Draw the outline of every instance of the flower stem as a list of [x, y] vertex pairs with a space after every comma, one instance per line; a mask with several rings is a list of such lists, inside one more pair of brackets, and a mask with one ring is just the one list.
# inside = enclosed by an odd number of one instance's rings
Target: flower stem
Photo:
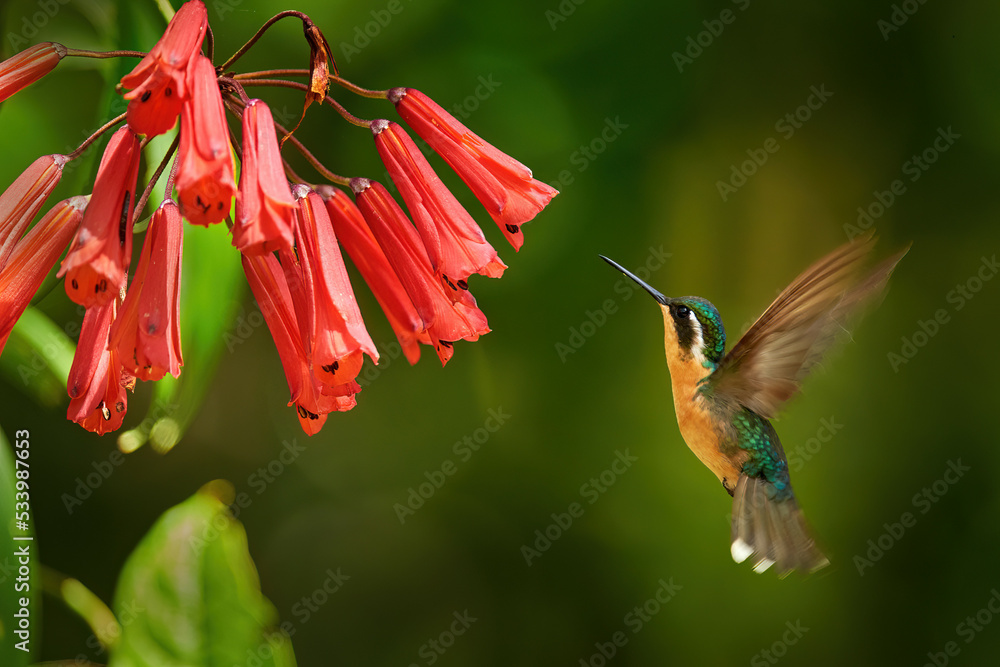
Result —
[[81, 143], [79, 147], [67, 156], [71, 160], [78, 157], [93, 143], [103, 134], [108, 130], [118, 124], [125, 119], [126, 114], [124, 113], [113, 119], [100, 128], [93, 134]]
[[142, 58], [148, 54], [140, 51], [122, 50], [102, 52], [67, 48], [66, 56], [72, 56], [92, 58], [103, 59], [121, 57], [133, 57]]
[[[171, 158], [179, 145], [179, 133], [174, 139], [156, 170], [151, 177], [143, 193], [137, 203], [133, 215], [133, 221], [138, 219], [145, 207], [152, 190], [159, 179]], [[169, 198], [172, 191], [173, 181], [173, 173], [168, 179], [165, 198]]]
[[[279, 79], [242, 79], [241, 81], [244, 86], [269, 86], [290, 88], [306, 92], [311, 89], [307, 84]], [[325, 96], [324, 102], [335, 108], [342, 117], [349, 122], [357, 126], [367, 128], [371, 126], [371, 121], [365, 120], [357, 117], [350, 113], [339, 103], [329, 96]]]
[[307, 15], [301, 12], [293, 10], [287, 10], [281, 12], [273, 17], [263, 24], [256, 34], [224, 63], [218, 67], [220, 71], [225, 71], [251, 48], [263, 35], [272, 25], [281, 19], [290, 16], [294, 16], [300, 18], [304, 25], [309, 25], [313, 22]]
[[[277, 69], [237, 74], [233, 78], [237, 80], [266, 79], [281, 77], [310, 76], [310, 70], [304, 69]], [[373, 99], [387, 99], [389, 90], [372, 90], [366, 89], [336, 75], [330, 75], [329, 80], [352, 92], [361, 96]]]

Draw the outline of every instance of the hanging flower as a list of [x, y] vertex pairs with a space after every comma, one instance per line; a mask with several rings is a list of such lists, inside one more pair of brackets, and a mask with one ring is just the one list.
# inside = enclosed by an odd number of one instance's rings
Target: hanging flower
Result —
[[0, 63], [0, 103], [40, 79], [54, 69], [61, 59], [67, 55], [67, 48], [61, 44], [49, 42], [45, 42], [33, 46]]
[[66, 276], [65, 283], [67, 293], [74, 302], [87, 307], [104, 304], [116, 296], [126, 286], [127, 270], [131, 255], [132, 231], [132, 208], [140, 155], [138, 137], [126, 126], [118, 130], [112, 137], [103, 156], [95, 182], [92, 198], [70, 250], [62, 264], [58, 276]]
[[182, 106], [177, 184], [180, 206], [184, 218], [193, 223], [206, 226], [224, 220], [229, 213], [235, 191], [232, 160], [225, 111], [214, 68], [207, 57], [196, 55], [187, 82], [192, 97]]
[[320, 196], [305, 186], [296, 186], [293, 195], [298, 198], [298, 214], [296, 218], [296, 245], [301, 266], [301, 279], [304, 286], [303, 302], [308, 310], [308, 317], [299, 321], [307, 321], [311, 330], [303, 331], [311, 345], [310, 349], [314, 372], [320, 381], [331, 387], [353, 381], [362, 368], [364, 353], [377, 363], [378, 354], [363, 322], [343, 261], [329, 216]]
[[105, 304], [89, 308], [85, 314], [76, 351], [67, 382], [67, 389], [71, 399], [66, 416], [88, 430], [102, 435], [120, 428], [127, 409], [127, 391], [134, 387], [135, 379], [123, 369], [116, 351], [109, 348], [109, 333], [117, 311], [118, 299], [112, 299]]
[[269, 107], [260, 100], [251, 100], [244, 109], [243, 122], [242, 168], [236, 200], [236, 221], [233, 230], [233, 245], [246, 254], [263, 254], [292, 246], [294, 218], [297, 207], [284, 174], [272, 116]]
[[60, 180], [67, 157], [62, 155], [47, 155], [39, 158], [22, 173], [0, 196], [0, 267], [3, 267], [15, 246]]
[[183, 5], [175, 14], [160, 40], [129, 74], [122, 78], [121, 85], [131, 91], [123, 96], [129, 103], [127, 113], [128, 123], [135, 133], [153, 136], [165, 133], [173, 127], [189, 92], [186, 80], [189, 63], [200, 48], [207, 28], [207, 10], [202, 0], [191, 0]]
[[[342, 255], [341, 244], [373, 291], [411, 365], [420, 359], [421, 345], [432, 345], [443, 366], [451, 359], [457, 340], [474, 341], [491, 330], [468, 286], [471, 274], [500, 277], [507, 268], [472, 217], [445, 186], [400, 123], [354, 117], [339, 100], [340, 89], [368, 98], [392, 101], [401, 115], [459, 174], [486, 206], [516, 250], [524, 239], [519, 227], [545, 207], [557, 191], [533, 179], [528, 169], [486, 143], [420, 93], [411, 89], [367, 90], [340, 76], [325, 35], [309, 16], [294, 10], [280, 11], [228, 59], [216, 59], [216, 46], [226, 42], [211, 39], [205, 0], [190, 0], [182, 5], [150, 52], [78, 50], [53, 43], [40, 44], [0, 64], [0, 102], [45, 75], [64, 57], [142, 58], [116, 88], [128, 103], [127, 112], [105, 124], [67, 155], [46, 155], [35, 161], [0, 197], [0, 352], [17, 320], [69, 242], [57, 274], [71, 300], [87, 309], [67, 385], [69, 418], [100, 434], [119, 427], [127, 407], [127, 393], [136, 381], [178, 377], [183, 363], [179, 322], [184, 220], [205, 227], [225, 220], [248, 281], [274, 339], [301, 427], [310, 435], [320, 431], [329, 413], [355, 407], [365, 356], [377, 364], [380, 356], [367, 330]], [[370, 128], [379, 154], [408, 209], [408, 215], [381, 184], [337, 174], [291, 130], [276, 122], [269, 105], [246, 94], [253, 87], [283, 87], [304, 95], [302, 122], [310, 104], [334, 109], [353, 125]], [[310, 65], [307, 83], [293, 79], [307, 72], [273, 69], [241, 72], [236, 64], [279, 19], [301, 19]], [[46, 201], [57, 186], [65, 165], [100, 140], [107, 142], [90, 195], [63, 201], [31, 227]], [[297, 173], [300, 163], [282, 156], [283, 146], [300, 151], [306, 162], [331, 183], [352, 187], [354, 199], [335, 187], [316, 185]], [[134, 223], [151, 213], [132, 281], [128, 285]], [[137, 181], [142, 151], [170, 146], [158, 164], [151, 163], [149, 183]], [[174, 142], [149, 140], [174, 128], [181, 124]], [[234, 138], [227, 113], [240, 119], [242, 134]], [[161, 175], [166, 193], [157, 200]]]
[[471, 305], [463, 301], [453, 303], [440, 281], [435, 278], [426, 252], [416, 231], [398, 204], [380, 183], [359, 178], [350, 182], [361, 212], [420, 316], [442, 364], [446, 364], [453, 354], [453, 342], [462, 339], [475, 342], [480, 335], [490, 332], [485, 316], [472, 301]]
[[354, 396], [361, 388], [354, 382], [343, 385], [334, 393], [325, 394], [323, 385], [312, 371], [311, 361], [302, 344], [302, 337], [292, 301], [292, 295], [284, 276], [284, 271], [274, 254], [254, 255], [242, 254], [242, 261], [245, 274], [274, 340], [291, 394], [288, 405], [295, 405], [301, 427], [310, 436], [320, 431], [329, 412], [350, 410], [356, 403]]
[[395, 104], [399, 114], [458, 174], [485, 207], [513, 247], [518, 250], [524, 242], [521, 225], [533, 219], [559, 191], [534, 179], [531, 170], [483, 140], [420, 91], [410, 88], [396, 88], [389, 91], [389, 100]]
[[409, 210], [435, 272], [450, 291], [468, 290], [468, 277], [474, 273], [499, 278], [506, 267], [470, 215], [443, 184], [412, 140], [398, 124], [383, 120], [375, 120], [371, 127], [379, 153]]
[[328, 186], [319, 186], [316, 191], [324, 199], [336, 236], [370, 288], [385, 314], [409, 362], [414, 365], [420, 358], [420, 343], [431, 344], [422, 321], [407, 293], [357, 207], [344, 191]]
[[134, 277], [126, 295], [121, 311], [112, 328], [110, 347], [116, 351], [125, 369], [142, 381], [159, 380], [168, 372], [175, 378], [179, 376], [182, 360], [179, 315], [180, 274], [183, 244], [183, 226], [178, 206], [167, 198], [154, 213], [146, 233], [143, 246]]
[[57, 204], [13, 247], [12, 252], [6, 261], [0, 264], [0, 353], [3, 348], [15, 324], [75, 233], [82, 219], [89, 197], [73, 197]]

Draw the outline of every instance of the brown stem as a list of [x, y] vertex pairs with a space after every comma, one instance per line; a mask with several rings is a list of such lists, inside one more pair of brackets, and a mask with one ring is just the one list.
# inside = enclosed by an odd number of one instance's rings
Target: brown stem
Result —
[[[145, 207], [153, 188], [163, 172], [167, 164], [179, 145], [179, 133], [174, 139], [171, 145], [152, 176], [149, 181], [140, 198], [136, 204], [133, 214], [133, 223], [138, 219]], [[172, 182], [168, 178], [166, 197], [170, 197]]]
[[[304, 69], [278, 69], [238, 74], [232, 78], [239, 80], [264, 79], [279, 77], [311, 76], [310, 70]], [[361, 96], [373, 99], [387, 99], [389, 90], [370, 90], [357, 85], [341, 77], [334, 75], [330, 75], [329, 80], [352, 92]]]
[[[247, 79], [242, 81], [243, 86], [269, 86], [290, 88], [306, 92], [310, 91], [310, 87], [306, 84], [278, 79]], [[366, 128], [370, 127], [372, 121], [365, 120], [357, 117], [350, 113], [333, 98], [326, 96], [324, 102], [335, 108], [342, 117], [349, 122], [357, 126]]]
[[76, 158], [101, 136], [108, 130], [118, 124], [125, 119], [126, 114], [124, 113], [113, 119], [100, 128], [83, 142], [79, 147], [67, 156], [71, 160]]
[[313, 22], [306, 14], [293, 10], [286, 10], [276, 15], [263, 24], [256, 34], [224, 63], [219, 68], [220, 71], [225, 71], [251, 48], [275, 22], [283, 18], [290, 16], [298, 17], [305, 25], [309, 25]]
[[94, 58], [103, 59], [121, 57], [133, 57], [142, 58], [148, 54], [140, 51], [124, 50], [120, 50], [104, 52], [67, 48], [66, 56], [72, 56]]

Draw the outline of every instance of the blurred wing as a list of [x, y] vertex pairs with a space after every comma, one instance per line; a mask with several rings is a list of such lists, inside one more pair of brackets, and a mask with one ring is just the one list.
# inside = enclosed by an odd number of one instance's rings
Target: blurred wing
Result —
[[743, 405], [766, 418], [774, 418], [784, 403], [798, 392], [801, 381], [865, 308], [878, 305], [893, 269], [909, 249], [909, 245], [866, 273], [861, 270], [875, 243], [874, 235], [869, 235], [840, 247], [815, 263], [799, 276], [783, 291], [725, 357], [717, 368], [707, 379], [703, 390], [725, 405]]

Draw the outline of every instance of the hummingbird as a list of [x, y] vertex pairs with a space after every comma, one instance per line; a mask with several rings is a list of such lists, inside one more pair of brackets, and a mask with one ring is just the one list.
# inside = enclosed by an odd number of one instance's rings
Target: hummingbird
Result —
[[873, 232], [833, 250], [805, 270], [785, 288], [727, 354], [725, 329], [719, 311], [706, 299], [695, 296], [667, 297], [608, 257], [599, 256], [641, 286], [661, 305], [665, 329], [664, 344], [678, 426], [684, 441], [701, 462], [712, 471], [732, 498], [731, 555], [738, 564], [750, 558], [756, 572], [763, 572], [773, 565], [782, 577], [794, 570], [813, 572], [830, 564], [813, 538], [792, 489], [786, 456], [771, 421], [800, 388], [801, 382], [862, 312], [880, 301], [892, 271], [908, 250], [907, 246], [867, 271], [863, 269], [876, 241]]

